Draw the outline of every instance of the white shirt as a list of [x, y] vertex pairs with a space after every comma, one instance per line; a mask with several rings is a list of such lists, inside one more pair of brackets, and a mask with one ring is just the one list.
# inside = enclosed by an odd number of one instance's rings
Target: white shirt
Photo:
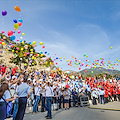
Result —
[[46, 93], [46, 97], [50, 97], [54, 96], [53, 89], [53, 87], [45, 86]]
[[41, 88], [42, 87], [35, 87], [34, 90], [35, 90], [35, 94], [36, 96], [40, 96]]

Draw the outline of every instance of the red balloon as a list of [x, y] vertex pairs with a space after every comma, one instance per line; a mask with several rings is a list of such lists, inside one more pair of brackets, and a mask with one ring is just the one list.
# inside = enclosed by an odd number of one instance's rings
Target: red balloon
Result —
[[56, 64], [57, 66], [57, 63]]
[[86, 69], [85, 72], [87, 72]]
[[42, 48], [45, 48], [45, 46], [42, 46]]
[[9, 30], [11, 31], [8, 31], [8, 36], [12, 36], [13, 35], [13, 31]]
[[78, 69], [81, 70], [81, 68]]
[[0, 42], [1, 45], [3, 43], [1, 42]]
[[20, 22], [17, 23], [19, 24], [17, 25], [22, 26], [22, 23]]

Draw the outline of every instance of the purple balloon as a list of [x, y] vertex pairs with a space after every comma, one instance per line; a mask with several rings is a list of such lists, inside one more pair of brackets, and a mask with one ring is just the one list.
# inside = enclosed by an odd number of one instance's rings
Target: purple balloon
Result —
[[2, 13], [3, 16], [6, 16], [7, 15], [7, 11], [3, 10]]

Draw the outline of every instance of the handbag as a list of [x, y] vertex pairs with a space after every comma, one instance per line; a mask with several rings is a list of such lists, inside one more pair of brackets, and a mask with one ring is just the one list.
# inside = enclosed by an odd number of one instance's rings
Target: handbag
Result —
[[12, 106], [12, 102], [11, 101], [7, 102], [2, 96], [2, 98], [4, 101], [6, 105], [6, 116], [7, 118], [7, 113], [11, 112], [10, 111]]

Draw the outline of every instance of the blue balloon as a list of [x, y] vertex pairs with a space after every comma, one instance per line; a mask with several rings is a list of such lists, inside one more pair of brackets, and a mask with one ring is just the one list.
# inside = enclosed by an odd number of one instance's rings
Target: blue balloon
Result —
[[23, 20], [22, 19], [18, 19], [19, 22], [23, 23]]
[[40, 54], [43, 54], [43, 52], [40, 52]]
[[28, 43], [31, 44], [31, 42]]
[[15, 36], [11, 36], [11, 39], [12, 41], [15, 40], [16, 37]]
[[47, 54], [47, 52], [44, 53]]
[[17, 20], [15, 19], [12, 21], [15, 23], [17, 23]]
[[22, 40], [20, 40], [20, 43], [22, 43]]

